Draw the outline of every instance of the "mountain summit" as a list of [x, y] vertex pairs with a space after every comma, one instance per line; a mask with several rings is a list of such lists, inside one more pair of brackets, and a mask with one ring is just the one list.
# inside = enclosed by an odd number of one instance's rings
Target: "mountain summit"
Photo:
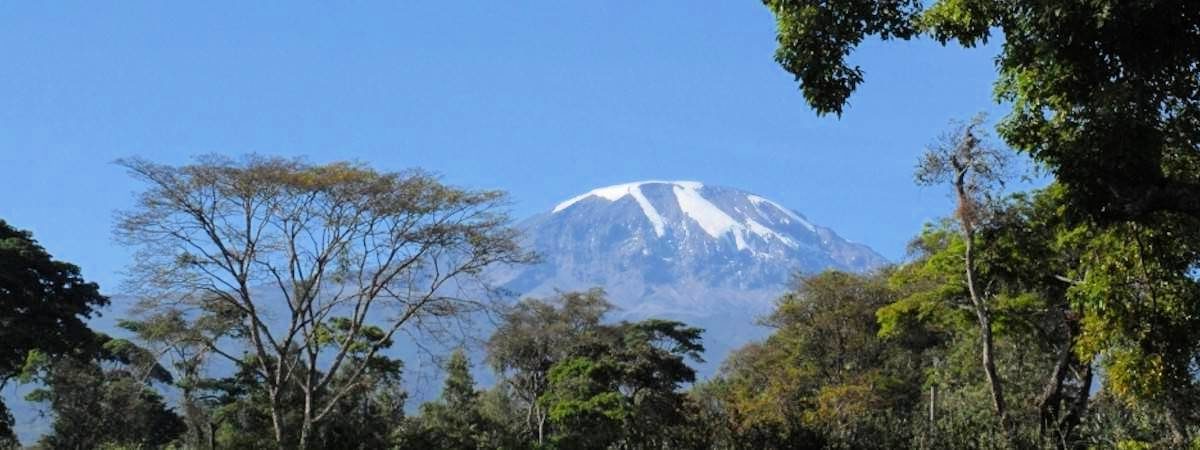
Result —
[[768, 312], [772, 300], [786, 289], [790, 277], [797, 272], [811, 273], [830, 268], [851, 271], [868, 271], [886, 263], [885, 259], [864, 245], [845, 240], [830, 229], [813, 224], [801, 214], [761, 196], [736, 189], [686, 181], [644, 181], [598, 188], [571, 198], [518, 224], [525, 233], [528, 247], [542, 255], [543, 263], [502, 274], [500, 281], [511, 291], [529, 295], [548, 295], [554, 291], [604, 287], [613, 301], [631, 316], [710, 316], [731, 310]]

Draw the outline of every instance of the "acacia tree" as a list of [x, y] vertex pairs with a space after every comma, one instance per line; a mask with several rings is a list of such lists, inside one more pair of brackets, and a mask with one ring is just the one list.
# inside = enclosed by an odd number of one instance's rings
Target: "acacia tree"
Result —
[[[422, 171], [380, 172], [352, 162], [315, 165], [296, 160], [251, 155], [238, 160], [210, 155], [183, 166], [167, 166], [136, 158], [118, 161], [130, 174], [148, 185], [131, 209], [120, 213], [116, 233], [121, 242], [138, 249], [128, 285], [141, 296], [146, 311], [179, 308], [200, 327], [191, 336], [219, 356], [264, 379], [275, 442], [280, 447], [306, 447], [314, 430], [356, 386], [376, 356], [402, 328], [429, 329], [445, 319], [457, 318], [483, 305], [462, 295], [475, 275], [495, 264], [528, 262], [532, 257], [520, 249], [504, 207], [506, 199], [502, 192], [465, 190], [441, 184], [435, 177]], [[293, 388], [299, 394], [298, 408], [285, 400], [284, 392]], [[383, 331], [364, 343], [367, 329]]]
[[963, 272], [971, 306], [976, 318], [981, 340], [980, 347], [982, 365], [991, 391], [993, 408], [1003, 423], [1008, 419], [1002, 382], [996, 371], [993, 336], [992, 298], [980, 284], [975, 251], [977, 232], [987, 219], [990, 191], [1003, 182], [1007, 157], [999, 150], [989, 146], [981, 137], [979, 127], [984, 119], [980, 116], [967, 123], [960, 125], [927, 150], [916, 172], [916, 179], [919, 184], [926, 185], [948, 183], [953, 187], [957, 204], [954, 216], [958, 223], [964, 242]]

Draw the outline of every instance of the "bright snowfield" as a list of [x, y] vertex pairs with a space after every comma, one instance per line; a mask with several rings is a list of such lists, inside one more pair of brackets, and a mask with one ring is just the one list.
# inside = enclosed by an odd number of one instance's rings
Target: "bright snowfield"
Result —
[[631, 320], [652, 317], [677, 319], [708, 329], [705, 338], [708, 364], [704, 372], [708, 375], [729, 350], [766, 334], [754, 321], [771, 310], [774, 300], [787, 290], [793, 274], [835, 269], [858, 272], [869, 271], [886, 264], [886, 260], [866, 246], [845, 240], [832, 230], [816, 225], [800, 214], [762, 196], [735, 189], [687, 181], [643, 181], [599, 188], [573, 197], [521, 223], [527, 246], [542, 255], [542, 263], [494, 274], [503, 287], [524, 296], [549, 296], [556, 292], [601, 287], [608, 292], [610, 300], [621, 308], [620, 317]]

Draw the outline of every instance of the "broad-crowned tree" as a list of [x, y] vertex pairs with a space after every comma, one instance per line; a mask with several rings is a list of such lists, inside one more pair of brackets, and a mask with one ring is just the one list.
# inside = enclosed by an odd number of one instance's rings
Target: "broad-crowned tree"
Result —
[[538, 399], [548, 411], [549, 420], [555, 427], [550, 441], [563, 448], [605, 448], [611, 445], [620, 448], [680, 448], [680, 434], [676, 430], [687, 427], [689, 406], [686, 394], [680, 391], [683, 385], [695, 381], [695, 370], [686, 363], [688, 359], [699, 361], [703, 348], [700, 339], [701, 330], [676, 321], [649, 319], [645, 321], [602, 326], [590, 344], [578, 347], [572, 355], [550, 367], [546, 392]]
[[911, 414], [921, 392], [919, 345], [910, 350], [908, 343], [879, 337], [875, 311], [895, 300], [898, 294], [888, 285], [887, 272], [869, 275], [829, 271], [796, 279], [793, 289], [778, 299], [775, 309], [763, 322], [776, 330], [763, 342], [750, 344], [734, 353], [725, 363], [716, 385], [735, 438], [755, 443], [743, 448], [893, 448], [908, 445], [908, 436], [916, 431], [908, 427], [889, 429], [887, 419]]
[[[108, 299], [99, 293], [99, 286], [84, 279], [75, 265], [55, 259], [35, 241], [29, 232], [17, 229], [0, 219], [0, 389], [21, 372], [30, 353], [36, 351], [51, 358], [61, 356], [94, 343], [93, 335], [84, 321], [96, 314], [98, 309], [108, 304]], [[6, 406], [0, 400], [0, 447], [3, 441], [15, 442], [12, 426], [12, 418]]]
[[[306, 448], [316, 425], [330, 417], [342, 399], [358, 387], [374, 359], [401, 329], [427, 329], [478, 310], [483, 293], [467, 291], [469, 281], [490, 265], [528, 262], [532, 257], [519, 248], [500, 192], [466, 190], [448, 186], [422, 171], [382, 172], [351, 162], [316, 165], [297, 160], [255, 156], [233, 159], [210, 156], [182, 166], [160, 165], [136, 158], [118, 162], [146, 186], [132, 208], [120, 214], [116, 232], [122, 242], [138, 250], [129, 282], [147, 309], [181, 308], [187, 318], [204, 324], [196, 335], [214, 355], [258, 374], [264, 384], [276, 445]], [[328, 331], [335, 318], [345, 319], [345, 330], [332, 339]], [[296, 389], [298, 403], [285, 402], [285, 390]], [[376, 327], [383, 332], [367, 343], [360, 339]]]

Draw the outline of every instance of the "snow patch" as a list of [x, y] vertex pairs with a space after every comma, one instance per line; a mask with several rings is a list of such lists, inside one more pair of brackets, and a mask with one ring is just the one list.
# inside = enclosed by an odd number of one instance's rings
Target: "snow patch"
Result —
[[718, 237], [735, 229], [740, 228], [741, 224], [702, 196], [698, 190], [704, 186], [699, 183], [675, 183], [674, 188], [675, 197], [682, 212], [693, 219], [706, 233], [713, 237]]
[[772, 201], [756, 195], [751, 194], [746, 196], [756, 208], [762, 209], [763, 205], [768, 205], [772, 207], [776, 210], [783, 213], [788, 217], [798, 222], [807, 229], [814, 232], [816, 231], [815, 226], [789, 209], [782, 206]]
[[[750, 218], [746, 217], [744, 223], [733, 218], [703, 196], [699, 191], [704, 186], [699, 183], [676, 183], [674, 190], [675, 196], [680, 208], [683, 213], [694, 220], [706, 233], [715, 238], [731, 232], [738, 250], [743, 250], [749, 248], [746, 241], [751, 233], [765, 240], [776, 238], [787, 245], [795, 247], [796, 243], [793, 239], [778, 233]], [[755, 255], [759, 253], [752, 250]]]
[[644, 195], [641, 190], [641, 185], [629, 188], [629, 195], [633, 196], [645, 215], [650, 221], [657, 236], [662, 237], [665, 232], [665, 221]]
[[656, 181], [645, 181], [615, 185], [596, 189], [567, 200], [559, 204], [553, 209], [552, 213], [557, 213], [584, 199], [595, 196], [611, 201], [615, 201], [626, 196], [632, 196], [652, 225], [657, 236], [662, 237], [665, 232], [665, 222], [662, 217], [641, 191], [641, 185], [651, 183], [663, 183]]
[[788, 245], [794, 247], [798, 245], [795, 240], [776, 232], [752, 219], [748, 218], [746, 225], [749, 231], [765, 238], [773, 237], [778, 239]]

